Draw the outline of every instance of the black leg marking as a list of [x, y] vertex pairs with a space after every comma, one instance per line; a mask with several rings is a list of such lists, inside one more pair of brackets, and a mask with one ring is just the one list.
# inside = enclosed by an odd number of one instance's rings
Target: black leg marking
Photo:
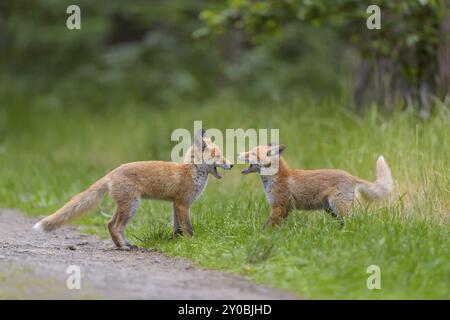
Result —
[[182, 235], [182, 229], [180, 225], [175, 204], [173, 204], [173, 234], [174, 236], [178, 236]]
[[341, 229], [343, 226], [344, 228], [344, 220], [342, 216], [339, 212], [339, 211], [330, 199], [328, 199], [328, 207], [325, 209], [327, 213], [331, 214], [333, 217], [339, 221]]

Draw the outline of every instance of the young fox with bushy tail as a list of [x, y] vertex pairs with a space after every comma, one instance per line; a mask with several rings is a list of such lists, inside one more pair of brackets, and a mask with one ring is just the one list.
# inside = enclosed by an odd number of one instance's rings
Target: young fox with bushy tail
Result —
[[272, 209], [267, 225], [276, 225], [281, 218], [286, 218], [292, 209], [311, 210], [324, 209], [335, 217], [340, 219], [349, 214], [354, 200], [359, 194], [371, 200], [382, 200], [393, 190], [393, 182], [390, 170], [383, 156], [379, 157], [376, 164], [377, 177], [375, 182], [366, 181], [341, 170], [330, 169], [312, 170], [302, 170], [289, 168], [284, 160], [280, 155], [285, 149], [284, 145], [257, 146], [250, 151], [239, 154], [239, 159], [251, 164], [241, 172], [245, 175], [254, 172], [260, 173], [263, 168], [268, 169], [278, 163], [278, 170], [273, 175], [260, 175], [263, 183], [265, 192]]
[[220, 149], [206, 135], [203, 129], [195, 135], [193, 144], [187, 153], [183, 163], [156, 161], [148, 161], [128, 163], [120, 166], [95, 183], [85, 191], [75, 196], [59, 210], [38, 222], [33, 228], [37, 230], [50, 231], [59, 227], [71, 219], [89, 211], [98, 205], [105, 193], [109, 192], [117, 206], [116, 212], [107, 225], [113, 242], [118, 248], [128, 250], [134, 247], [125, 239], [124, 232], [125, 226], [138, 208], [142, 198], [164, 200], [173, 202], [174, 234], [192, 235], [192, 228], [189, 216], [189, 210], [194, 201], [200, 196], [206, 185], [209, 172], [218, 179], [222, 178], [218, 172], [217, 167], [230, 170], [233, 165], [222, 154]]

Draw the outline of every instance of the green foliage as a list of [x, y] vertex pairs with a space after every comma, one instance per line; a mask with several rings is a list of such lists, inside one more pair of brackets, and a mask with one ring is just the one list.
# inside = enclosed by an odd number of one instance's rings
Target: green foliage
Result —
[[[282, 34], [285, 25], [295, 24], [300, 30], [305, 24], [316, 26], [328, 25], [340, 31], [341, 36], [356, 47], [361, 57], [374, 65], [388, 60], [393, 64], [388, 71], [375, 66], [371, 77], [382, 78], [376, 85], [387, 86], [386, 90], [398, 90], [404, 99], [419, 96], [419, 91], [425, 86], [430, 87], [433, 94], [448, 94], [448, 80], [440, 78], [439, 68], [446, 68], [439, 65], [438, 49], [439, 41], [444, 45], [450, 45], [448, 34], [440, 29], [443, 19], [450, 14], [447, 0], [436, 0], [372, 1], [369, 5], [378, 5], [381, 9], [381, 30], [369, 30], [366, 26], [366, 19], [370, 16], [366, 11], [369, 4], [365, 2], [352, 0], [322, 0], [318, 1], [302, 0], [229, 0], [227, 7], [220, 9], [203, 11], [201, 18], [207, 23], [203, 34], [224, 32], [228, 25], [244, 30], [251, 36], [254, 42], [263, 43], [269, 38]], [[400, 83], [386, 84], [388, 77], [399, 79]], [[396, 68], [401, 70], [397, 75]], [[377, 73], [384, 73], [380, 77]]]
[[227, 7], [221, 11], [206, 10], [202, 12], [201, 17], [207, 24], [211, 31], [223, 32], [227, 23], [231, 23], [235, 28], [243, 28], [251, 35], [258, 39], [260, 35], [278, 33], [282, 26], [293, 21], [319, 26], [323, 24], [330, 24], [334, 26], [343, 28], [348, 39], [358, 44], [365, 38], [370, 37], [364, 44], [365, 50], [383, 55], [389, 55], [397, 48], [410, 48], [419, 42], [423, 42], [427, 51], [434, 52], [438, 39], [438, 30], [440, 22], [448, 11], [445, 1], [440, 0], [428, 1], [409, 0], [401, 1], [372, 1], [369, 5], [378, 5], [381, 9], [382, 27], [379, 32], [370, 31], [366, 27], [366, 20], [369, 15], [366, 11], [368, 4], [364, 2], [352, 0], [322, 0], [318, 1], [302, 0], [287, 0], [283, 1], [273, 0], [230, 0]]
[[[194, 98], [214, 90], [210, 80], [202, 75], [211, 71], [217, 62], [213, 55], [210, 59], [198, 59], [208, 51], [208, 42], [199, 43], [191, 41], [191, 34], [198, 24], [195, 14], [205, 4], [201, 0], [177, 2], [169, 5], [164, 1], [156, 1], [149, 5], [145, 0], [129, 3], [113, 0], [88, 1], [84, 0], [77, 2], [81, 9], [81, 30], [69, 31], [65, 25], [67, 16], [66, 9], [72, 1], [40, 1], [10, 1], [2, 2], [1, 32], [4, 45], [9, 50], [2, 50], [0, 67], [9, 75], [11, 81], [20, 81], [27, 87], [28, 95], [44, 91], [56, 93], [68, 100], [85, 98], [89, 101], [98, 90], [107, 96], [114, 92], [133, 92], [135, 99], [153, 102], [166, 102], [180, 96]], [[71, 90], [75, 83], [79, 91], [75, 93]], [[111, 100], [121, 99], [121, 95], [116, 95]]]
[[[340, 96], [348, 90], [348, 67], [350, 59], [346, 58], [346, 50], [337, 41], [332, 29], [316, 30], [312, 28], [297, 30], [292, 28], [286, 32], [284, 39], [273, 39], [254, 49], [244, 36], [234, 32], [226, 32], [218, 39], [200, 38], [197, 31], [203, 24], [198, 18], [201, 11], [212, 4], [204, 0], [160, 1], [135, 1], [131, 3], [117, 0], [78, 1], [81, 11], [81, 30], [69, 31], [66, 27], [66, 8], [72, 1], [32, 0], [7, 0], [0, 3], [0, 39], [1, 43], [0, 60], [1, 81], [10, 85], [10, 89], [27, 99], [40, 99], [55, 107], [69, 107], [75, 99], [78, 104], [95, 105], [99, 108], [110, 105], [120, 106], [129, 103], [145, 103], [152, 107], [183, 103], [187, 100], [200, 102], [219, 94], [234, 95], [242, 99], [265, 101], [295, 100], [304, 95], [311, 95], [319, 90], [324, 98]], [[344, 62], [337, 66], [335, 58]], [[327, 39], [324, 44], [318, 39]], [[217, 1], [216, 6], [225, 4]]]

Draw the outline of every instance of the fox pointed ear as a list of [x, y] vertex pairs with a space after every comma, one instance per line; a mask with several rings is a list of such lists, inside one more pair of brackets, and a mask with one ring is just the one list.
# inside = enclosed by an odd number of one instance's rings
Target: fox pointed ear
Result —
[[271, 143], [271, 147], [267, 152], [267, 156], [272, 156], [281, 155], [282, 153], [285, 149], [286, 148], [284, 144], [276, 145], [272, 145]]
[[194, 147], [198, 148], [202, 150], [206, 147], [206, 143], [205, 143], [204, 139], [207, 135], [206, 136], [206, 131], [203, 127], [202, 129], [198, 130], [194, 137], [194, 142], [193, 140]]
[[206, 134], [206, 130], [203, 128], [202, 128], [197, 131], [197, 135], [201, 137], [205, 137], [207, 136]]

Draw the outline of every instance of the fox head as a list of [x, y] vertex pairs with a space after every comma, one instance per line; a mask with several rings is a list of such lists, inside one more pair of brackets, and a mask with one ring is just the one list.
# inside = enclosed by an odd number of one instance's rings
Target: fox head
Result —
[[185, 158], [185, 163], [192, 163], [198, 166], [206, 167], [207, 171], [213, 175], [216, 179], [221, 179], [222, 177], [217, 170], [217, 167], [219, 167], [230, 171], [233, 166], [232, 162], [231, 162], [223, 156], [222, 152], [218, 146], [212, 142], [210, 138], [206, 134], [206, 132], [203, 128], [196, 133], [194, 137], [192, 146], [188, 152]]
[[281, 154], [285, 149], [284, 143], [279, 145], [257, 146], [247, 152], [243, 152], [238, 155], [238, 159], [245, 162], [250, 164], [248, 168], [241, 172], [245, 175], [254, 172], [261, 173], [261, 168], [267, 168], [271, 167], [274, 162], [279, 160]]

